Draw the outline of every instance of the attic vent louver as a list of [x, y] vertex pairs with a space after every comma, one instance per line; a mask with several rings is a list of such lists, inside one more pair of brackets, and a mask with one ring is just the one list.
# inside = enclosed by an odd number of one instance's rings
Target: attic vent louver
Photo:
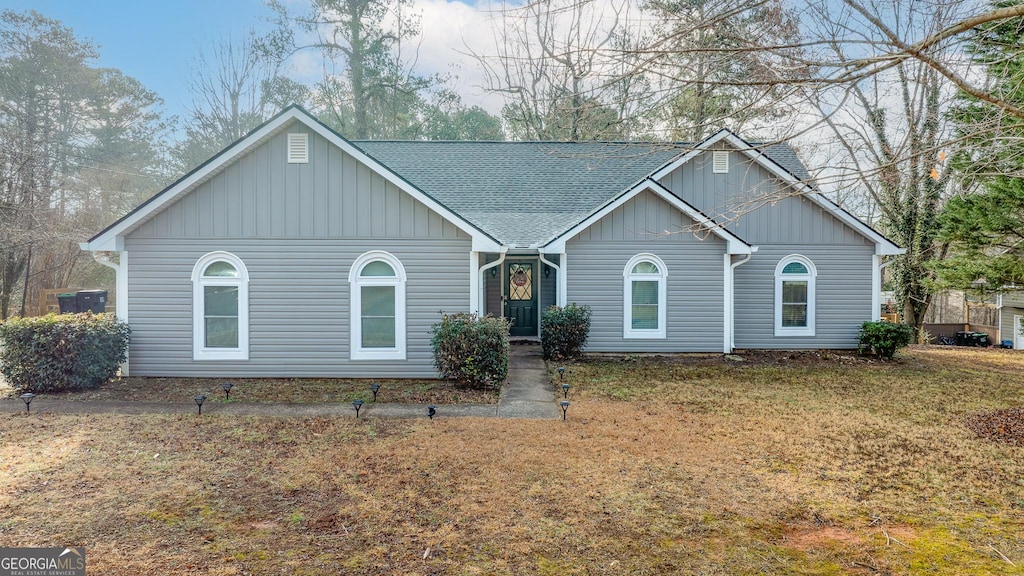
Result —
[[308, 133], [289, 133], [287, 136], [287, 159], [288, 163], [308, 163]]
[[729, 173], [729, 151], [713, 151], [713, 173]]

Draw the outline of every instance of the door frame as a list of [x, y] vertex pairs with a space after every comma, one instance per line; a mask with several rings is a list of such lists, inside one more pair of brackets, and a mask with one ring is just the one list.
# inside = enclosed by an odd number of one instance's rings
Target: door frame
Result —
[[511, 279], [509, 273], [509, 267], [514, 264], [531, 264], [533, 272], [531, 281], [532, 285], [533, 318], [536, 331], [532, 334], [511, 336], [515, 338], [527, 338], [540, 336], [541, 283], [543, 275], [540, 268], [540, 262], [537, 256], [506, 257], [501, 267], [501, 313], [503, 318], [510, 319], [508, 311], [509, 301], [509, 283]]

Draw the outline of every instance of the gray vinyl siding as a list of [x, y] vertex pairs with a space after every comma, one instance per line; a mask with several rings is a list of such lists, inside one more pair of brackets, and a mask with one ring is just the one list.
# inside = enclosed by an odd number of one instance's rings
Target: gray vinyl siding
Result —
[[[496, 270], [494, 278], [491, 275], [491, 271], [487, 271], [484, 275], [484, 280], [485, 302], [484, 313], [497, 317], [502, 316], [501, 301], [501, 283], [502, 265], [499, 265], [492, 269]], [[500, 256], [489, 254], [483, 256], [483, 263], [486, 264], [497, 260]]]
[[[438, 312], [467, 311], [469, 302], [467, 257], [470, 240], [380, 240], [372, 242], [340, 239], [292, 239], [274, 240], [212, 239], [178, 240], [133, 239], [129, 244], [129, 323], [133, 331], [129, 366], [133, 375], [163, 376], [340, 377], [436, 377], [429, 343], [431, 326], [439, 320]], [[371, 249], [389, 251], [401, 261], [406, 271], [407, 361], [350, 361], [350, 292], [348, 280], [349, 268], [356, 257]], [[213, 250], [229, 251], [242, 259], [249, 273], [250, 357], [248, 361], [193, 361], [192, 292], [191, 272], [198, 258]]]
[[[466, 236], [456, 226], [302, 124], [294, 124], [253, 149], [130, 233], [131, 238], [459, 238]], [[309, 132], [309, 164], [285, 163], [287, 132]]]
[[[859, 328], [863, 322], [872, 319], [871, 300], [871, 273], [873, 246], [847, 245], [816, 246], [804, 245], [761, 245], [750, 261], [735, 268], [735, 347], [740, 349], [761, 348], [790, 349], [818, 348], [833, 349], [856, 348]], [[816, 288], [815, 336], [801, 337], [778, 337], [774, 336], [775, 318], [775, 269], [781, 259], [792, 254], [799, 254], [811, 259], [817, 271]]]
[[1001, 302], [1003, 306], [1020, 308], [1024, 308], [1024, 292], [1016, 291], [1003, 292], [1001, 296]]
[[711, 167], [711, 152], [704, 152], [660, 180], [661, 184], [716, 221], [726, 224], [726, 228], [747, 242], [755, 245], [766, 244], [850, 244], [869, 245], [871, 241], [780, 181], [766, 169], [747, 159], [741, 152], [731, 151], [730, 156], [730, 171], [726, 174], [714, 174]]
[[[436, 377], [429, 344], [431, 326], [439, 320], [438, 311], [457, 312], [468, 310], [470, 237], [439, 215], [303, 125], [293, 124], [249, 151], [128, 234], [129, 323], [133, 331], [130, 358], [131, 374], [158, 376], [213, 376]], [[350, 312], [349, 267], [358, 256], [370, 250], [387, 250], [401, 261], [406, 271], [407, 361], [350, 361]], [[193, 360], [192, 293], [191, 272], [197, 260], [206, 253], [222, 249], [241, 258], [249, 271], [250, 337], [249, 361]], [[309, 132], [309, 164], [286, 164], [287, 132]]]
[[[541, 271], [541, 286], [540, 301], [538, 307], [540, 315], [546, 308], [557, 304], [557, 270], [552, 267], [549, 276], [543, 278], [543, 271], [546, 266], [543, 262], [539, 262], [539, 268]], [[559, 261], [557, 256], [552, 255], [544, 257], [548, 260], [558, 265]], [[538, 325], [540, 320], [538, 317]]]
[[[591, 306], [593, 320], [586, 350], [593, 352], [681, 352], [704, 351], [719, 352], [723, 350], [724, 264], [725, 242], [715, 235], [700, 239], [687, 230], [693, 224], [686, 216], [650, 192], [645, 191], [570, 240], [566, 248], [568, 269], [567, 302]], [[667, 339], [623, 339], [624, 267], [631, 258], [640, 253], [652, 253], [662, 259], [668, 268], [667, 289]], [[660, 231], [676, 231], [670, 234], [656, 234]]]

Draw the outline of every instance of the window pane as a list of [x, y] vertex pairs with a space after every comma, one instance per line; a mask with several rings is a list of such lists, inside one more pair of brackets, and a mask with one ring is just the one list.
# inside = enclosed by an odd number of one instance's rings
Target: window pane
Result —
[[365, 277], [394, 277], [395, 273], [392, 267], [384, 261], [373, 261], [363, 267], [360, 273], [360, 276]]
[[204, 315], [208, 317], [211, 316], [223, 316], [238, 317], [238, 292], [239, 288], [236, 286], [204, 286]]
[[659, 270], [655, 264], [651, 262], [644, 261], [637, 264], [632, 268], [632, 273], [637, 274], [658, 274]]
[[362, 346], [365, 348], [394, 348], [396, 345], [396, 331], [395, 318], [371, 317], [364, 317], [361, 322], [362, 338]]
[[238, 348], [238, 318], [208, 317], [205, 321], [205, 346], [208, 348]]
[[808, 282], [804, 281], [785, 281], [781, 284], [783, 292], [782, 297], [782, 303], [792, 303], [807, 304], [807, 299]]
[[805, 265], [799, 262], [791, 262], [784, 267], [782, 271], [783, 274], [807, 274], [808, 270]]
[[631, 328], [636, 329], [658, 329], [658, 281], [632, 281], [632, 309]]
[[380, 316], [395, 317], [395, 286], [363, 286], [361, 294], [361, 313], [363, 317], [372, 316]]
[[527, 301], [532, 300], [532, 264], [510, 264], [508, 268], [509, 283], [508, 292], [508, 296], [509, 300], [518, 301]]
[[632, 304], [637, 305], [644, 304], [657, 306], [658, 302], [658, 281], [632, 281]]
[[396, 314], [395, 286], [363, 286], [361, 290], [361, 342], [363, 348], [392, 348], [396, 346]]
[[807, 327], [807, 304], [782, 304], [782, 327]]
[[221, 261], [210, 263], [203, 272], [203, 276], [208, 277], [239, 277], [238, 271], [231, 264]]
[[632, 305], [632, 316], [631, 325], [633, 329], [658, 329], [658, 309], [657, 305]]

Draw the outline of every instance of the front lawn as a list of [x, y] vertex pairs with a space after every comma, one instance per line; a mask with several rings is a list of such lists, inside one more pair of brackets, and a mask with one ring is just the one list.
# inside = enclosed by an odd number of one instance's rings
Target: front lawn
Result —
[[[222, 383], [233, 382], [230, 398], [232, 402], [277, 403], [348, 403], [358, 398], [368, 402], [374, 397], [369, 385], [376, 383], [381, 385], [378, 395], [378, 402], [438, 404], [477, 403], [481, 404], [496, 403], [498, 390], [478, 390], [439, 380], [338, 379], [325, 378], [177, 378], [126, 377], [114, 379], [93, 390], [50, 394], [55, 398], [74, 401], [133, 401], [156, 402], [190, 402], [196, 394], [205, 394], [212, 402], [225, 401]], [[0, 397], [14, 395], [14, 390], [0, 382]]]
[[86, 545], [90, 573], [103, 574], [610, 574], [1024, 574], [1024, 448], [977, 437], [965, 424], [975, 413], [1024, 405], [1024, 353], [936, 348], [909, 351], [896, 363], [870, 362], [844, 355], [749, 358], [746, 362], [692, 359], [600, 360], [569, 365], [569, 421], [473, 419], [399, 420], [339, 418], [285, 419], [228, 416], [19, 415], [0, 419], [0, 541], [7, 546]]

